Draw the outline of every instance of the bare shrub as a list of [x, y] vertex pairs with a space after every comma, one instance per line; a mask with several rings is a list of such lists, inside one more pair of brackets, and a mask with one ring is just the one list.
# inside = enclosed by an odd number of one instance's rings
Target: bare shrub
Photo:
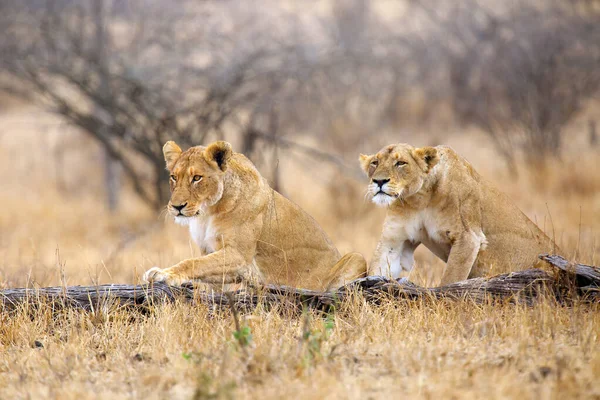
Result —
[[[178, 0], [174, 2], [93, 0], [74, 2], [68, 0], [28, 1], [9, 6], [1, 23], [6, 33], [0, 43], [3, 56], [0, 68], [11, 77], [3, 88], [29, 97], [91, 135], [106, 151], [110, 159], [117, 160], [139, 196], [154, 207], [161, 207], [166, 197], [161, 145], [169, 138], [187, 146], [225, 137], [231, 131], [240, 144], [239, 149], [257, 162], [272, 165], [272, 180], [277, 187], [278, 179], [275, 158], [283, 142], [285, 149], [299, 149], [302, 153], [334, 164], [350, 175], [356, 174], [337, 161], [306, 150], [285, 136], [290, 132], [309, 133], [322, 138], [324, 129], [334, 121], [360, 112], [360, 132], [373, 130], [379, 124], [385, 105], [379, 98], [391, 93], [390, 101], [399, 95], [399, 62], [409, 56], [396, 50], [398, 44], [392, 41], [383, 50], [372, 45], [388, 35], [375, 14], [369, 13], [368, 2], [354, 1], [337, 7], [334, 16], [324, 21], [314, 16], [305, 23], [284, 7], [274, 4], [267, 13], [243, 1], [226, 2]], [[394, 91], [387, 90], [394, 83]]]
[[[348, 176], [360, 176], [352, 166], [357, 148], [365, 146], [365, 138], [401, 125], [414, 114], [406, 105], [418, 97], [423, 105], [421, 119], [435, 119], [440, 105], [450, 104], [454, 113], [464, 124], [473, 124], [487, 133], [514, 172], [517, 150], [535, 162], [560, 155], [565, 126], [600, 88], [600, 16], [587, 2], [518, 2], [505, 5], [485, 0], [406, 2], [405, 11], [392, 21], [384, 21], [380, 3], [360, 0], [333, 0], [330, 14], [323, 16], [271, 2], [259, 9], [246, 1], [142, 1], [90, 0], [75, 2], [69, 0], [27, 1], [2, 5], [0, 51], [3, 89], [27, 96], [81, 129], [104, 148], [110, 161], [115, 159], [138, 195], [155, 209], [161, 206], [167, 198], [161, 144], [172, 138], [186, 147], [222, 138], [232, 141], [264, 171], [275, 187], [279, 187], [278, 159], [298, 151], [302, 163], [318, 161], [332, 164]], [[318, 148], [299, 145], [299, 136], [313, 136]]]
[[462, 122], [478, 126], [491, 138], [514, 173], [516, 151], [520, 149], [528, 160], [538, 165], [549, 157], [560, 157], [565, 125], [574, 118], [590, 98], [598, 94], [600, 87], [600, 14], [596, 12], [579, 12], [579, 2], [573, 2], [572, 7], [562, 2], [516, 2], [510, 6], [493, 8], [490, 2], [470, 0], [458, 2], [441, 11], [428, 3], [422, 3], [418, 6], [435, 26], [427, 42], [447, 57], [449, 98], [456, 115]]

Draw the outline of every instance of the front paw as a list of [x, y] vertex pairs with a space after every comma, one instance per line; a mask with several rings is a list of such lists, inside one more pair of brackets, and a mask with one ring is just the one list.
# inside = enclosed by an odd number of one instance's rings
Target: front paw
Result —
[[397, 279], [397, 283], [401, 284], [402, 285], [410, 286], [414, 286], [416, 285], [412, 282], [406, 277], [402, 277], [402, 278]]
[[164, 283], [171, 286], [181, 286], [185, 282], [189, 280], [179, 275], [172, 272], [167, 269], [161, 269], [157, 267], [153, 267], [145, 272], [142, 278], [143, 281], [149, 283], [155, 282], [159, 282]]

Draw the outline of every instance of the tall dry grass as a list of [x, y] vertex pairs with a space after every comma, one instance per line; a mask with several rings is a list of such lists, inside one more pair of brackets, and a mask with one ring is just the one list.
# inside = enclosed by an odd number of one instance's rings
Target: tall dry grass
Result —
[[[53, 312], [49, 307], [0, 312], [0, 398], [273, 398], [277, 397], [352, 398], [406, 397], [413, 398], [600, 398], [600, 311], [597, 306], [578, 304], [566, 308], [547, 300], [534, 307], [505, 304], [402, 302], [384, 300], [381, 305], [368, 305], [358, 296], [333, 315], [293, 315], [286, 310], [257, 310], [240, 318], [248, 345], [241, 346], [231, 313], [183, 304], [160, 306], [147, 316], [115, 308], [89, 313], [71, 310]], [[104, 208], [100, 159], [95, 147], [58, 121], [33, 109], [20, 107], [0, 113], [0, 286], [7, 287], [89, 284], [113, 282], [134, 283], [152, 265], [167, 267], [197, 252], [184, 231], [125, 192], [120, 212], [111, 216]], [[550, 161], [544, 170], [532, 170], [523, 159], [520, 179], [511, 180], [487, 139], [476, 132], [433, 133], [390, 132], [364, 140], [362, 152], [374, 152], [387, 143], [404, 141], [418, 145], [447, 143], [466, 156], [482, 174], [510, 195], [523, 211], [555, 238], [564, 251], [582, 262], [597, 263], [600, 256], [597, 243], [600, 226], [600, 186], [598, 150], [579, 142], [575, 125], [573, 140], [563, 159]], [[281, 158], [284, 193], [314, 216], [343, 252], [357, 250], [370, 257], [379, 236], [384, 212], [363, 200], [364, 184], [340, 176], [334, 169], [314, 164], [299, 165]], [[417, 267], [410, 279], [425, 284], [436, 285], [443, 264], [423, 248], [417, 252]]]

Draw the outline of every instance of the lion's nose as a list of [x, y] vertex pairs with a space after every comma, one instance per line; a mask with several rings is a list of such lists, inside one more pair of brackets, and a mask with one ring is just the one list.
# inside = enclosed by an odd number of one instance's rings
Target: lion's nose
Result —
[[381, 188], [382, 186], [390, 181], [390, 179], [382, 179], [378, 180], [374, 179], [371, 181], [376, 184]]
[[178, 211], [179, 212], [180, 212], [187, 206], [187, 202], [181, 205], [172, 205], [172, 207]]

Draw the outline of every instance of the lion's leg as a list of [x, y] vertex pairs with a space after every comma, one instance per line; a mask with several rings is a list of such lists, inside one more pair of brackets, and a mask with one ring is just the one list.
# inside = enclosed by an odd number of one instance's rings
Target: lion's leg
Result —
[[390, 243], [384, 243], [380, 242], [376, 251], [369, 270], [369, 276], [385, 276], [395, 279], [399, 278], [402, 271], [411, 271], [414, 265], [414, 252], [420, 243], [414, 243], [408, 240], [402, 242], [394, 245]]
[[335, 264], [331, 270], [329, 282], [327, 286], [327, 290], [334, 290], [356, 279], [366, 276], [367, 272], [367, 263], [362, 254], [354, 252], [345, 255]]
[[164, 282], [171, 285], [178, 285], [191, 280], [199, 280], [206, 283], [234, 283], [239, 282], [247, 276], [250, 263], [245, 261], [241, 255], [235, 250], [231, 248], [226, 248], [202, 257], [184, 260], [177, 264], [169, 268], [161, 269], [155, 267], [147, 271], [143, 276], [143, 280], [149, 282], [155, 281], [160, 282]]
[[471, 232], [464, 232], [454, 243], [451, 249], [445, 270], [440, 283], [440, 286], [448, 285], [455, 282], [459, 282], [467, 279], [476, 260], [482, 242]]

